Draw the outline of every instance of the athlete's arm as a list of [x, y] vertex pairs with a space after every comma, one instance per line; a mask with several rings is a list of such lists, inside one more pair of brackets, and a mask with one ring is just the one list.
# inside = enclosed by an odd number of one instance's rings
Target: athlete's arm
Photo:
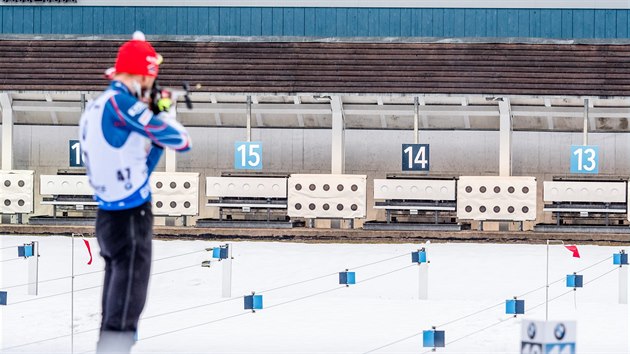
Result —
[[151, 147], [149, 152], [147, 156], [147, 162], [146, 162], [148, 170], [148, 173], [151, 174], [154, 170], [160, 159], [162, 155], [164, 150], [162, 147], [155, 144], [151, 144]]
[[174, 116], [165, 111], [155, 116], [149, 109], [147, 105], [134, 99], [125, 95], [119, 94], [110, 98], [107, 103], [105, 109], [113, 117], [115, 126], [139, 133], [150, 139], [156, 145], [173, 149], [179, 151], [188, 151], [191, 147], [191, 142], [188, 133], [184, 127], [174, 119]]

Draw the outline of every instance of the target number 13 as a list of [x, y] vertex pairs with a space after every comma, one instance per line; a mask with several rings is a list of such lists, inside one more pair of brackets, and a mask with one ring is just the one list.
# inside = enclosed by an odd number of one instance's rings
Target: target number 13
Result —
[[599, 151], [598, 146], [591, 146], [583, 145], [585, 146], [572, 145], [571, 148], [571, 160], [570, 171], [571, 173], [588, 174], [597, 174], [599, 167]]

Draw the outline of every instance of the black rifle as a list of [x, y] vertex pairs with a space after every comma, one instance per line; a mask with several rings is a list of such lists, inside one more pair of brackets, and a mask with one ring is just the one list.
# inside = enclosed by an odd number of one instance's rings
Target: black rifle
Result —
[[192, 102], [189, 96], [190, 92], [190, 86], [186, 81], [182, 85], [183, 90], [180, 89], [166, 88], [159, 85], [156, 80], [153, 85], [150, 96], [151, 100], [150, 108], [154, 114], [159, 114], [160, 112], [158, 105], [159, 100], [168, 95], [169, 98], [175, 103], [178, 97], [183, 97], [187, 108], [192, 109], [193, 107]]

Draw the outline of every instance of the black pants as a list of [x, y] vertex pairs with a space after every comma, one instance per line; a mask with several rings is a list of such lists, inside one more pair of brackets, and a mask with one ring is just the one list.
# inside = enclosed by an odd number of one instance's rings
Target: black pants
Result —
[[101, 249], [100, 253], [105, 261], [105, 274], [102, 301], [102, 314], [101, 331], [130, 332], [136, 332], [139, 318], [145, 304], [151, 267], [153, 216], [151, 210], [151, 202], [146, 203], [133, 209], [119, 211], [98, 210], [96, 224], [96, 235]]

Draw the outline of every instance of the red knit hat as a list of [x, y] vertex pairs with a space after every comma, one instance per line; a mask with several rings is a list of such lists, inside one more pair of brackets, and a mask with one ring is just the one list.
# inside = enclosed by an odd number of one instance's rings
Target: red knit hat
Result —
[[159, 66], [162, 62], [162, 57], [157, 53], [150, 43], [146, 41], [144, 34], [137, 30], [133, 35], [133, 39], [123, 44], [119, 49], [114, 69], [116, 73], [125, 73], [144, 76], [149, 76], [156, 77], [158, 74]]

